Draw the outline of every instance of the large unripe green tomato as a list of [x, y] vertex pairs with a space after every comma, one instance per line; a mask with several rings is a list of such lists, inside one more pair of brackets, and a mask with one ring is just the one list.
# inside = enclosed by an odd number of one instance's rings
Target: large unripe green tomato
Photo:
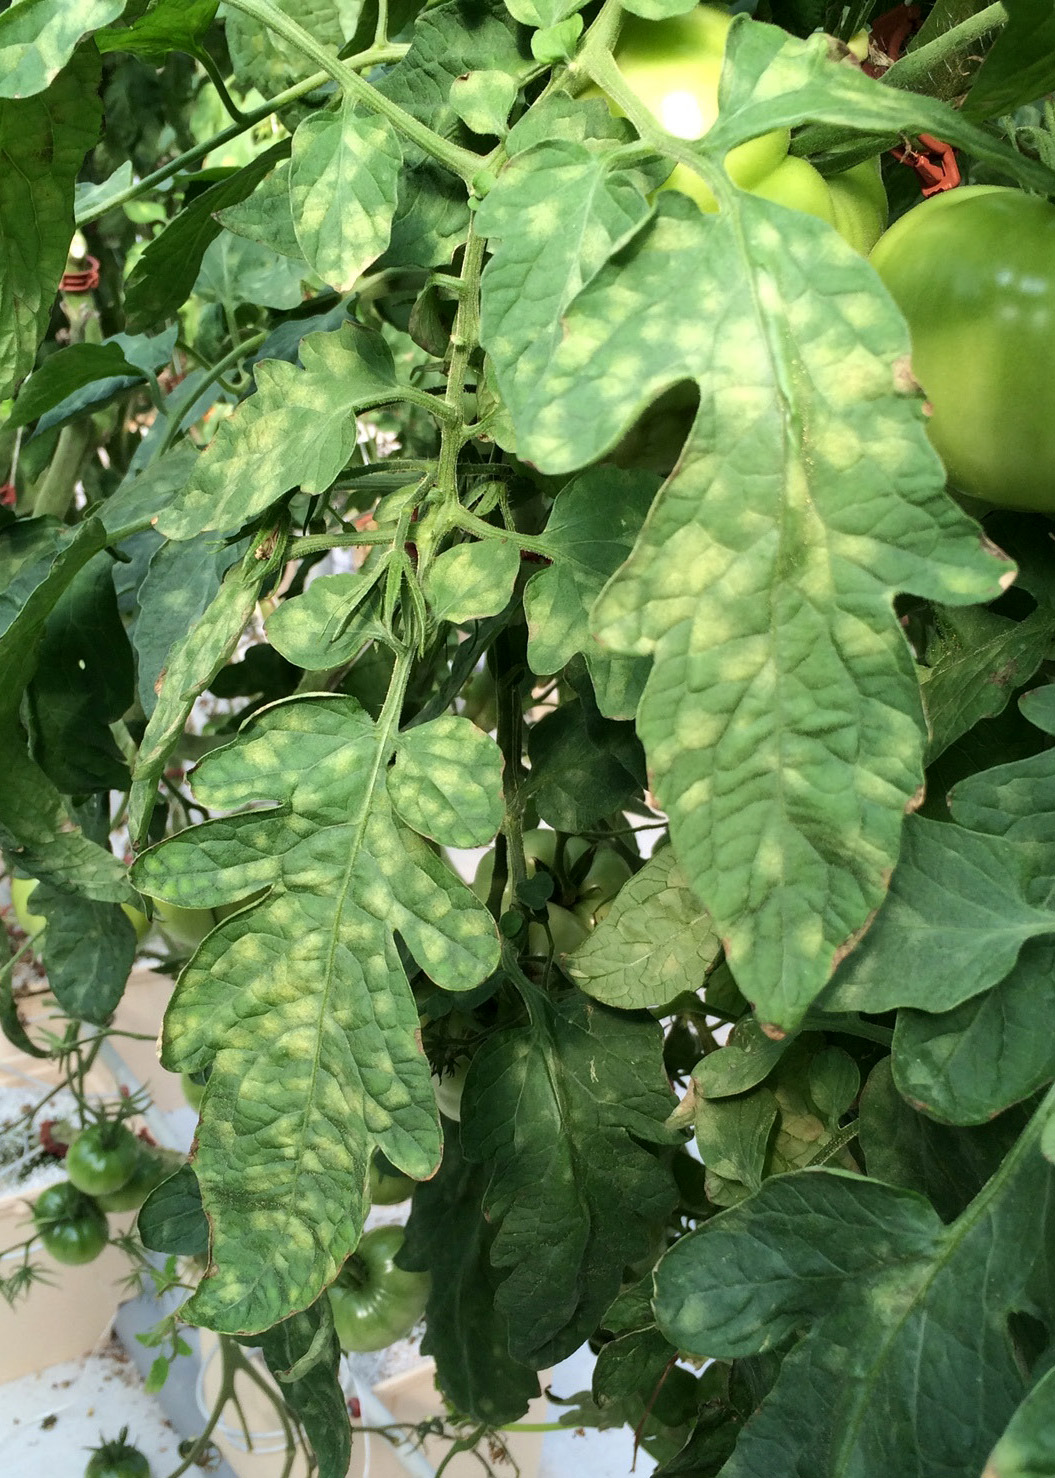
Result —
[[[718, 88], [731, 16], [711, 5], [701, 5], [686, 14], [654, 22], [627, 14], [615, 52], [615, 60], [626, 82], [668, 133], [685, 140], [701, 139], [718, 117]], [[734, 183], [752, 190], [787, 158], [791, 131], [781, 128], [736, 147], [725, 157], [725, 167]], [[693, 198], [704, 210], [715, 211], [718, 203], [702, 179], [686, 166], [678, 164], [662, 188], [679, 190]]]
[[[716, 6], [701, 5], [683, 15], [652, 22], [630, 14], [625, 19], [613, 57], [626, 83], [668, 133], [685, 140], [700, 140], [711, 128], [718, 117], [718, 90], [731, 16]], [[723, 162], [732, 182], [752, 193], [815, 216], [833, 226], [859, 252], [866, 253], [877, 240], [887, 220], [887, 202], [876, 160], [826, 179], [806, 160], [789, 156], [790, 129], [776, 129], [732, 149]], [[689, 196], [706, 212], [717, 211], [715, 196], [703, 179], [686, 165], [678, 164], [660, 189], [674, 189]]]
[[966, 494], [996, 505], [1055, 514], [1055, 205], [1009, 187], [970, 186], [935, 195], [906, 213], [879, 241], [870, 260], [909, 323], [913, 370], [932, 408], [927, 430], [954, 487]]
[[[29, 898], [38, 885], [38, 879], [12, 877], [10, 883], [12, 904], [18, 925], [28, 937], [34, 937], [45, 928], [47, 921], [44, 915], [31, 913], [29, 906]], [[136, 931], [137, 940], [141, 941], [149, 930], [150, 924], [145, 914], [133, 906], [125, 904], [120, 906], [132, 923]]]
[[353, 1352], [367, 1352], [379, 1350], [409, 1334], [424, 1312], [429, 1289], [428, 1273], [410, 1272], [396, 1266], [395, 1260], [404, 1240], [404, 1228], [393, 1225], [379, 1226], [364, 1234], [355, 1252], [349, 1257], [329, 1292], [336, 1332], [342, 1349]]

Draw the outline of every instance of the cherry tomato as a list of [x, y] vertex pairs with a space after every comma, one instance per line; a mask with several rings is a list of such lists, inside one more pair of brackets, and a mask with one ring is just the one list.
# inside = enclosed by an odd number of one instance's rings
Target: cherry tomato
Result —
[[91, 1198], [80, 1191], [68, 1180], [47, 1188], [39, 1195], [33, 1208], [33, 1217], [36, 1230], [46, 1251], [57, 1261], [69, 1265], [79, 1265], [93, 1261], [108, 1242], [108, 1227], [106, 1215]]
[[903, 215], [876, 245], [870, 260], [908, 321], [912, 346], [912, 368], [932, 408], [927, 430], [955, 489], [993, 504], [1055, 514], [1055, 204], [1009, 187], [971, 186], [936, 194]]
[[124, 1124], [104, 1123], [91, 1126], [76, 1136], [70, 1146], [65, 1163], [71, 1183], [88, 1196], [105, 1195], [116, 1191], [130, 1180], [137, 1166], [139, 1155], [138, 1143], [131, 1131]]
[[364, 1234], [355, 1253], [347, 1260], [329, 1292], [336, 1330], [341, 1347], [346, 1351], [363, 1352], [379, 1350], [409, 1334], [424, 1312], [429, 1286], [429, 1274], [406, 1271], [396, 1266], [395, 1260], [405, 1238], [402, 1227], [389, 1225], [376, 1228]]

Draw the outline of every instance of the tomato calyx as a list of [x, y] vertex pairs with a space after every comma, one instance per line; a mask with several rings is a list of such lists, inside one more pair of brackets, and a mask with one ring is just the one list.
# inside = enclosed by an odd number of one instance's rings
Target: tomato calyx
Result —
[[150, 1464], [144, 1453], [127, 1440], [129, 1428], [124, 1426], [116, 1439], [106, 1439], [100, 1433], [100, 1444], [90, 1450], [92, 1454], [85, 1469], [85, 1478], [150, 1478]]

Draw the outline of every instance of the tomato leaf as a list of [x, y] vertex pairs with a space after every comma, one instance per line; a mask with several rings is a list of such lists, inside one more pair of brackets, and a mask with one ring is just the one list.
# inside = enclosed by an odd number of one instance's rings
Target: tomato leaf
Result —
[[1051, 645], [1055, 616], [1049, 606], [1041, 606], [1023, 621], [1011, 621], [985, 608], [938, 608], [935, 615], [938, 632], [937, 651], [928, 651], [928, 668], [921, 670], [923, 700], [931, 735], [926, 758], [929, 765], [980, 720], [1002, 713], [1013, 693], [1034, 675]]
[[658, 1327], [684, 1352], [737, 1360], [791, 1340], [773, 1388], [747, 1424], [723, 1473], [728, 1478], [779, 1478], [801, 1471], [796, 1454], [808, 1450], [810, 1470], [820, 1478], [863, 1472], [896, 1472], [908, 1478], [937, 1478], [938, 1473], [978, 1471], [1024, 1393], [1025, 1381], [1008, 1333], [1008, 1317], [1039, 1289], [1052, 1236], [1053, 1175], [1037, 1150], [1044, 1114], [1041, 1109], [995, 1175], [956, 1222], [945, 1228], [925, 1198], [844, 1172], [821, 1170], [773, 1178], [753, 1197], [680, 1240], [657, 1267], [655, 1305]]
[[1036, 898], [1035, 881], [1052, 871], [1055, 855], [1035, 860], [1026, 849], [1008, 838], [988, 835], [913, 816], [906, 821], [902, 851], [886, 901], [865, 939], [838, 970], [822, 999], [825, 1010], [882, 1012], [902, 1005], [930, 1011], [945, 1011], [991, 987], [1011, 971], [1025, 942], [1055, 932], [1055, 911]]
[[0, 16], [0, 97], [21, 100], [45, 91], [70, 60], [84, 36], [108, 24], [121, 14], [128, 0], [21, 0]]
[[129, 799], [129, 828], [138, 845], [144, 841], [156, 801], [157, 783], [168, 758], [181, 736], [195, 702], [231, 655], [255, 607], [266, 571], [264, 562], [247, 571], [243, 562], [228, 572], [215, 597], [187, 633], [169, 651], [166, 665], [159, 677], [158, 700], [143, 735], [132, 774], [133, 783]]
[[297, 240], [311, 269], [340, 292], [350, 291], [367, 267], [383, 252], [389, 241], [396, 202], [396, 182], [402, 162], [401, 140], [385, 118], [359, 110], [350, 97], [335, 111], [329, 110], [306, 117], [294, 132], [289, 177], [291, 208]]
[[257, 184], [288, 152], [290, 146], [287, 140], [274, 145], [260, 154], [249, 164], [201, 192], [164, 229], [147, 244], [131, 272], [126, 285], [125, 302], [128, 329], [134, 332], [141, 331], [176, 313], [191, 293], [206, 251], [223, 229], [214, 214], [249, 197]]
[[965, 116], [976, 121], [1012, 113], [1021, 105], [1032, 102], [1055, 88], [1055, 17], [1045, 0], [1011, 0], [1006, 4], [1007, 24], [1000, 32], [978, 71], [962, 108]]
[[81, 570], [109, 541], [101, 521], [90, 517], [74, 529], [66, 529], [49, 519], [25, 519], [0, 532], [0, 734], [5, 759], [0, 778], [0, 844], [29, 874], [103, 902], [136, 902], [121, 863], [105, 848], [85, 836], [72, 817], [69, 802], [30, 755], [20, 715], [23, 694], [35, 670], [50, 615]]
[[357, 441], [356, 415], [364, 409], [404, 398], [396, 378], [391, 352], [379, 333], [347, 323], [339, 332], [312, 334], [300, 341], [301, 370], [284, 360], [261, 361], [255, 368], [257, 390], [220, 429], [197, 463], [193, 478], [182, 497], [159, 516], [158, 527], [169, 538], [186, 539], [208, 530], [239, 528], [297, 485], [309, 492], [325, 492], [352, 455]]
[[[575, 994], [552, 1000], [531, 993], [532, 1025], [502, 1032], [483, 1044], [471, 1062], [462, 1100], [462, 1146], [468, 1159], [493, 1163], [485, 1199], [486, 1214], [497, 1230], [491, 1261], [504, 1276], [495, 1302], [510, 1324], [512, 1357], [540, 1368], [561, 1359], [578, 1347], [616, 1295], [623, 1268], [647, 1252], [651, 1227], [668, 1215], [675, 1199], [670, 1172], [634, 1140], [666, 1141], [663, 1124], [674, 1102], [661, 1068], [660, 1035], [652, 1020], [610, 1012]], [[536, 1232], [547, 1227], [544, 1241]]]
[[947, 1011], [899, 1010], [893, 1045], [893, 1070], [898, 1089], [911, 1103], [939, 1119], [954, 1124], [981, 1124], [1055, 1079], [1055, 1002], [1050, 985], [1055, 971], [1055, 943], [1050, 938], [1027, 941], [1011, 972], [991, 989]]
[[196, 1175], [190, 1165], [184, 1165], [149, 1193], [138, 1214], [137, 1227], [140, 1238], [148, 1249], [167, 1255], [201, 1256], [207, 1253], [209, 1244], [209, 1226], [202, 1204], [201, 1194]]
[[1052, 1424], [1051, 1415], [1055, 1398], [1055, 1370], [1049, 1369], [1038, 1381], [1019, 1406], [986, 1463], [983, 1478], [1041, 1478], [1055, 1470], [1055, 1429]]
[[[925, 443], [918, 410], [895, 391], [890, 365], [904, 347], [902, 327], [874, 295], [869, 270], [826, 228], [746, 195], [713, 219], [673, 194], [618, 264], [604, 269], [563, 314], [563, 341], [528, 392], [513, 373], [506, 386], [522, 451], [551, 471], [603, 454], [656, 395], [690, 375], [700, 384], [701, 402], [689, 441], [630, 558], [594, 606], [593, 628], [605, 643], [625, 653], [652, 653], [653, 667], [638, 713], [638, 728], [685, 875], [714, 917], [737, 981], [765, 1016], [792, 1028], [880, 900], [897, 854], [902, 816], [922, 780], [919, 700], [908, 651], [890, 613], [891, 588], [909, 588], [953, 602], [992, 598], [999, 590], [1000, 567], [941, 489], [941, 470]], [[738, 416], [716, 415], [721, 355], [735, 343], [738, 383], [753, 386]], [[813, 693], [829, 686], [846, 744], [815, 728]], [[602, 339], [610, 360], [627, 363], [627, 377], [592, 377], [582, 369]], [[763, 272], [799, 305], [793, 323], [781, 305], [774, 320], [759, 285]], [[785, 440], [790, 407], [807, 426], [808, 458]], [[649, 334], [673, 295], [686, 330]], [[837, 426], [840, 451], [820, 452]], [[822, 586], [831, 594], [822, 605], [805, 594]], [[861, 476], [845, 476], [850, 455]]]
[[301, 1423], [318, 1465], [318, 1478], [346, 1478], [351, 1458], [352, 1436], [347, 1402], [339, 1378], [340, 1350], [327, 1297], [322, 1297], [306, 1310], [297, 1313], [267, 1331], [252, 1337], [252, 1343], [259, 1346], [269, 1369], [279, 1382], [281, 1395]]
[[482, 1203], [490, 1168], [465, 1159], [456, 1134], [447, 1139], [439, 1172], [415, 1190], [399, 1265], [432, 1274], [422, 1352], [435, 1358], [438, 1385], [455, 1410], [495, 1427], [521, 1418], [540, 1387], [534, 1371], [509, 1355], [510, 1323], [494, 1301], [500, 1277], [489, 1259], [495, 1234], [484, 1215]]
[[199, 535], [195, 540], [162, 542], [150, 559], [148, 569], [138, 588], [136, 619], [132, 637], [137, 659], [137, 688], [140, 705], [149, 719], [158, 702], [158, 691], [170, 654], [182, 638], [175, 634], [194, 631], [218, 594], [227, 570], [245, 553], [246, 544], [219, 546], [214, 535]]
[[547, 522], [546, 537], [556, 552], [551, 564], [533, 575], [524, 591], [524, 608], [529, 627], [528, 660], [534, 673], [545, 675], [560, 671], [577, 651], [584, 654], [601, 712], [611, 719], [633, 718], [649, 671], [647, 659], [620, 657], [603, 648], [590, 631], [589, 612], [604, 585], [629, 554], [660, 483], [656, 475], [646, 471], [619, 471], [607, 468], [587, 471], [572, 479], [560, 492]]
[[[42, 95], [0, 100], [0, 280], [0, 398], [8, 396], [33, 366], [38, 340], [47, 326], [73, 232], [74, 183], [87, 151], [97, 142], [101, 112], [97, 92], [100, 74], [98, 57], [85, 47]], [[38, 3], [31, 6], [24, 2], [0, 17], [0, 36], [14, 26], [28, 27], [27, 55], [43, 14]], [[0, 50], [0, 89], [13, 78]], [[53, 10], [71, 14], [77, 26], [77, 7], [59, 0]], [[15, 92], [22, 91], [15, 78]]]
[[109, 726], [118, 722], [131, 704], [134, 688], [133, 654], [117, 605], [112, 575], [113, 560], [101, 552], [79, 570], [49, 613], [40, 644], [37, 669], [27, 688], [24, 715], [28, 724], [34, 758], [62, 792], [75, 795], [128, 787], [128, 769]]
[[[493, 920], [437, 854], [399, 819], [397, 811], [423, 800], [417, 762], [432, 725], [410, 730], [411, 754], [399, 775], [380, 762], [390, 742], [352, 699], [281, 702], [256, 717], [239, 740], [206, 756], [195, 772], [194, 791], [204, 804], [227, 811], [266, 799], [271, 807], [214, 820], [161, 843], [141, 856], [133, 872], [146, 893], [184, 906], [211, 907], [266, 888], [267, 896], [225, 920], [208, 936], [184, 971], [166, 1017], [162, 1050], [166, 1066], [189, 1072], [213, 1062], [203, 1105], [194, 1167], [212, 1225], [213, 1272], [186, 1306], [187, 1317], [230, 1332], [254, 1332], [312, 1301], [334, 1277], [360, 1236], [370, 1156], [377, 1145], [394, 1165], [417, 1180], [431, 1175], [440, 1157], [440, 1134], [427, 1063], [416, 1039], [417, 1013], [396, 944], [396, 933], [430, 978], [447, 990], [469, 990], [494, 970], [499, 954]], [[447, 809], [429, 807], [444, 844], [476, 806], [461, 768], [443, 777]], [[244, 1196], [241, 1186], [267, 1184], [267, 1197]], [[495, 791], [499, 773], [498, 748], [489, 743]], [[468, 720], [445, 720], [470, 735]]]
[[710, 918], [688, 888], [671, 849], [666, 848], [655, 854], [619, 891], [610, 910], [591, 935], [569, 959], [569, 973], [583, 992], [607, 1005], [626, 1010], [637, 1010], [670, 1002], [682, 990], [696, 990], [702, 973], [712, 966], [721, 949]]
[[101, 52], [121, 51], [159, 61], [170, 51], [182, 51], [192, 55], [199, 54], [217, 10], [217, 0], [154, 0], [148, 10], [137, 16], [131, 24], [111, 26], [96, 35], [96, 42]]
[[456, 545], [440, 554], [428, 569], [424, 583], [424, 594], [436, 620], [464, 626], [472, 620], [498, 615], [509, 602], [520, 567], [520, 550], [515, 541], [485, 540]]
[[997, 1170], [1003, 1157], [1009, 1152], [1028, 1117], [1020, 1107], [978, 1127], [958, 1128], [939, 1123], [909, 1104], [895, 1087], [890, 1058], [886, 1056], [871, 1070], [859, 1104], [858, 1138], [871, 1178], [914, 1190], [929, 1198], [943, 1221], [953, 1221]]

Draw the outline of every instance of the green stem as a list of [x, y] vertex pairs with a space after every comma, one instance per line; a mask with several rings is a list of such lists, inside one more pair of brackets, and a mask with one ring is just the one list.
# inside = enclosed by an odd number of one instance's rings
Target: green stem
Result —
[[212, 82], [226, 111], [236, 124], [245, 126], [248, 116], [238, 108], [231, 97], [214, 58], [203, 48], [194, 54]]
[[437, 483], [441, 497], [452, 509], [458, 503], [457, 460], [466, 439], [464, 416], [465, 380], [471, 357], [479, 342], [479, 293], [485, 245], [484, 239], [475, 231], [475, 222], [471, 220], [460, 278], [461, 290], [451, 337], [451, 359], [444, 402], [449, 418], [443, 430], [437, 473]]
[[514, 543], [524, 551], [536, 553], [549, 560], [557, 558], [558, 554], [553, 545], [544, 538], [528, 535], [513, 529], [508, 530], [491, 525], [466, 509], [462, 508], [454, 512], [454, 521], [456, 526], [481, 538]]
[[822, 1165], [834, 1158], [856, 1138], [859, 1132], [859, 1120], [855, 1119], [852, 1123], [840, 1129], [830, 1137], [816, 1154], [807, 1162], [807, 1166]]
[[351, 97], [387, 119], [402, 135], [467, 182], [471, 181], [481, 168], [482, 157], [445, 139], [362, 79], [349, 63], [341, 60], [288, 15], [278, 9], [268, 0], [227, 0], [231, 6], [261, 23], [269, 30], [280, 36], [318, 65]]
[[38, 517], [50, 515], [61, 519], [65, 517], [73, 498], [77, 481], [93, 439], [93, 426], [89, 417], [68, 424], [62, 428], [51, 463], [36, 491], [33, 502], [33, 514]]
[[930, 92], [929, 84], [941, 66], [953, 66], [958, 59], [972, 51], [981, 38], [1005, 25], [1009, 16], [1003, 3], [993, 3], [921, 46], [908, 52], [891, 66], [882, 76], [883, 84], [920, 92]]
[[[243, 122], [233, 123], [216, 134], [180, 154], [148, 175], [119, 192], [100, 205], [75, 216], [75, 225], [81, 227], [101, 218], [111, 210], [145, 194], [274, 114], [325, 85], [330, 79], [329, 71], [321, 71], [291, 87], [242, 116]], [[406, 54], [407, 45], [394, 43], [378, 48], [373, 47], [346, 60], [343, 65], [349, 68], [367, 69], [374, 66], [396, 61]]]
[[[982, 37], [1006, 24], [1007, 14], [1003, 3], [994, 3], [899, 59], [879, 79], [883, 85], [937, 97], [944, 93], [937, 80], [942, 69], [955, 69], [958, 61], [971, 54]], [[828, 124], [811, 124], [799, 131], [793, 140], [792, 154], [813, 159], [853, 142], [853, 134], [845, 127]], [[845, 153], [844, 159], [833, 156], [829, 166], [838, 169], [847, 168], [859, 160], [892, 147], [900, 141], [897, 135], [871, 135], [860, 139], [860, 149]]]
[[224, 357], [213, 366], [203, 381], [199, 382], [170, 412], [166, 432], [156, 455], [157, 459], [165, 454], [177, 438], [183, 421], [208, 386], [222, 377], [226, 371], [247, 355], [253, 352], [266, 339], [266, 333], [261, 331], [233, 347]]

